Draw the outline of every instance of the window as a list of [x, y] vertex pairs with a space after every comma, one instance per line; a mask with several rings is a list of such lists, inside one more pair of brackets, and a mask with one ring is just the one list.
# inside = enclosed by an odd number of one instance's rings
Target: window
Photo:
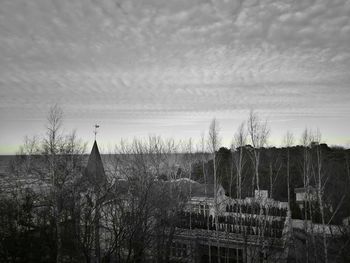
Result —
[[200, 214], [204, 215], [205, 214], [204, 205], [200, 205]]
[[171, 248], [171, 255], [174, 257], [182, 258], [183, 257], [187, 257], [187, 245], [183, 243], [177, 242], [173, 242]]
[[205, 208], [205, 216], [209, 216], [209, 207], [206, 203]]
[[[243, 263], [244, 261], [243, 254], [243, 250], [238, 248], [236, 248], [220, 247], [219, 249], [215, 246], [211, 246], [209, 247], [201, 244], [200, 248], [201, 260], [200, 262], [210, 263], [208, 262], [217, 263], [218, 261], [218, 253], [220, 253], [220, 260], [221, 262], [230, 263]], [[209, 250], [210, 248], [210, 252], [209, 254]], [[211, 259], [208, 258], [211, 257]]]
[[199, 204], [199, 212], [200, 214], [205, 216], [209, 216], [209, 205], [205, 204], [206, 205], [201, 204], [200, 206]]
[[262, 251], [260, 251], [259, 254], [259, 262], [262, 263], [266, 263], [267, 261], [267, 256], [266, 252]]

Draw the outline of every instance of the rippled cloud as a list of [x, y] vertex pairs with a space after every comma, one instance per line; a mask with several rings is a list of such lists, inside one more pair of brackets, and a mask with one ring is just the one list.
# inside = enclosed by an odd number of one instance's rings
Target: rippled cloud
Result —
[[[54, 103], [60, 103], [65, 110], [67, 119], [81, 128], [80, 122], [90, 123], [98, 119], [122, 124], [131, 128], [123, 127], [124, 135], [132, 134], [135, 129], [147, 132], [164, 132], [165, 127], [174, 126], [170, 121], [178, 123], [178, 132], [188, 135], [194, 130], [190, 122], [198, 126], [198, 135], [204, 127], [204, 122], [214, 116], [231, 123], [232, 129], [240, 123], [242, 114], [253, 108], [270, 118], [272, 125], [281, 119], [292, 120], [284, 127], [303, 129], [312, 120], [315, 125], [322, 127], [328, 118], [339, 119], [339, 134], [344, 134], [344, 123], [349, 122], [350, 76], [350, 2], [345, 0], [333, 1], [321, 0], [285, 1], [233, 0], [168, 0], [102, 0], [5, 0], [0, 3], [0, 118], [19, 134], [24, 131], [23, 121], [34, 120], [44, 120], [47, 109]], [[1, 143], [17, 141], [8, 130], [3, 129]], [[335, 128], [329, 131], [330, 137], [337, 133]]]

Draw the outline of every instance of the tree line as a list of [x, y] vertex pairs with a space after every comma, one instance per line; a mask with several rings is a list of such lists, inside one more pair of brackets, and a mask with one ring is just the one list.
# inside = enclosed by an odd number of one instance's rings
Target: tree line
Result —
[[[186, 178], [214, 186], [214, 199], [219, 185], [223, 186], [228, 196], [239, 199], [252, 196], [255, 190], [268, 189], [270, 198], [288, 202], [293, 217], [321, 225], [324, 231], [319, 245], [316, 235], [307, 234], [305, 254], [307, 262], [317, 262], [322, 258], [327, 263], [332, 246], [324, 228], [330, 224], [340, 224], [343, 218], [350, 215], [350, 201], [348, 191], [350, 184], [350, 150], [337, 147], [330, 147], [322, 143], [320, 133], [306, 130], [301, 136], [299, 145], [295, 145], [294, 136], [287, 131], [284, 141], [284, 148], [268, 147], [269, 128], [266, 121], [261, 119], [258, 114], [252, 111], [233, 136], [231, 148], [220, 147], [219, 123], [215, 119], [211, 122], [207, 136], [202, 136], [200, 143], [196, 146], [191, 139], [181, 143], [155, 136], [144, 139], [135, 139], [131, 142], [120, 141], [112, 154], [105, 156], [105, 182], [87, 182], [85, 175], [86, 161], [86, 144], [79, 139], [74, 131], [68, 134], [63, 134], [63, 110], [56, 105], [51, 108], [47, 117], [46, 135], [42, 138], [27, 138], [9, 168], [7, 177], [2, 179], [2, 191], [0, 197], [0, 262], [145, 262], [151, 258], [159, 262], [169, 262], [171, 253], [170, 249], [181, 219], [180, 214], [191, 195], [191, 191], [171, 182], [179, 178]], [[307, 191], [304, 209], [300, 210], [295, 202], [294, 189], [298, 187], [309, 189], [310, 185], [316, 190], [316, 203], [312, 198], [312, 193]], [[348, 233], [344, 233], [338, 258], [347, 258], [346, 250], [349, 246]], [[214, 200], [215, 216], [212, 221], [219, 222], [218, 201]], [[311, 233], [309, 224], [305, 222], [305, 233]], [[216, 224], [212, 227], [219, 232]]]

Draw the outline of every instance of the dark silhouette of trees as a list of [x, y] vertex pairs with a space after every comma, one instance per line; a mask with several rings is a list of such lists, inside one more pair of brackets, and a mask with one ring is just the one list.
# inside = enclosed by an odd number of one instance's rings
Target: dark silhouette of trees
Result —
[[[11, 164], [7, 177], [1, 181], [0, 204], [0, 262], [145, 262], [151, 258], [158, 262], [169, 262], [173, 243], [185, 216], [189, 216], [189, 229], [215, 230], [216, 237], [241, 231], [235, 218], [212, 217], [192, 214], [184, 215], [183, 210], [192, 194], [191, 184], [185, 184], [179, 179], [194, 180], [205, 184], [213, 184], [216, 191], [221, 184], [230, 197], [240, 199], [251, 197], [255, 189], [267, 189], [272, 199], [288, 202], [293, 219], [304, 219], [304, 228], [294, 236], [293, 244], [301, 244], [303, 259], [308, 262], [340, 260], [349, 260], [349, 229], [341, 226], [343, 219], [350, 216], [350, 150], [337, 147], [331, 147], [321, 142], [320, 137], [307, 130], [303, 133], [301, 145], [293, 146], [291, 136], [287, 134], [283, 148], [267, 147], [268, 130], [265, 123], [259, 121], [256, 114], [251, 113], [247, 131], [241, 126], [234, 137], [234, 148], [220, 147], [217, 121], [212, 121], [207, 142], [203, 137], [200, 147], [194, 153], [192, 144], [180, 145], [171, 140], [164, 140], [156, 135], [144, 140], [134, 140], [130, 143], [122, 141], [111, 156], [102, 156], [101, 163], [108, 164], [101, 182], [94, 181], [86, 174], [87, 158], [84, 145], [74, 133], [63, 134], [63, 111], [56, 105], [49, 111], [45, 137], [26, 138], [23, 145]], [[307, 191], [302, 210], [296, 202], [294, 188], [316, 188], [316, 199]], [[220, 245], [217, 241], [210, 243], [208, 251], [210, 260], [224, 258], [225, 252], [214, 251]], [[274, 223], [268, 222], [266, 235], [281, 235]], [[245, 233], [248, 237], [256, 223], [252, 217], [245, 227]], [[330, 233], [328, 229], [331, 224], [339, 226], [337, 230]], [[246, 144], [246, 137], [249, 133], [251, 146]], [[265, 235], [260, 235], [261, 242], [265, 240]]]

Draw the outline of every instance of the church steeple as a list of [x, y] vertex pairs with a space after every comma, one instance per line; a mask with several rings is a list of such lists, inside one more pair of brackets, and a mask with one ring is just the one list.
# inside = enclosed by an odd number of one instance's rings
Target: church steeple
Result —
[[91, 183], [95, 185], [100, 185], [104, 183], [106, 179], [104, 168], [101, 157], [96, 140], [95, 140], [91, 151], [85, 171], [85, 175], [90, 183]]

